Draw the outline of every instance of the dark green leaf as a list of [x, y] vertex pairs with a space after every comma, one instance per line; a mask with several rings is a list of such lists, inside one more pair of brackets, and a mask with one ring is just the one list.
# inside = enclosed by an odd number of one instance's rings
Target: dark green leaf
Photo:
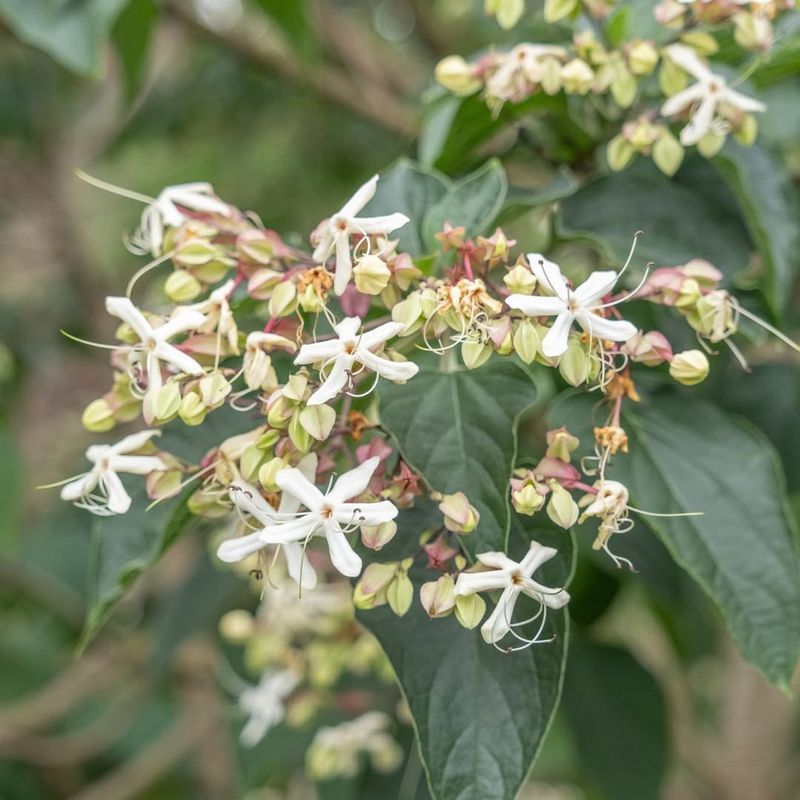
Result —
[[84, 0], [80, 2], [64, 2], [60, 0], [0, 0], [0, 16], [20, 40], [42, 50], [68, 69], [83, 75], [98, 76], [100, 69], [100, 51], [116, 18], [128, 0]]
[[17, 452], [8, 424], [0, 418], [0, 508], [2, 512], [0, 516], [0, 553], [4, 553], [16, 547], [16, 524], [21, 509], [22, 491], [21, 460]]
[[[359, 613], [360, 621], [375, 634], [392, 663], [414, 720], [420, 751], [433, 800], [513, 800], [527, 776], [551, 722], [559, 698], [567, 644], [567, 618], [562, 611], [548, 614], [548, 629], [557, 635], [556, 641], [511, 654], [502, 653], [483, 641], [478, 629], [471, 631], [462, 628], [454, 617], [430, 621], [416, 598], [406, 617], [398, 618], [386, 607]], [[559, 549], [559, 555], [541, 568], [542, 581], [558, 587], [568, 584], [573, 554], [571, 538], [566, 532], [547, 526], [516, 520], [512, 527], [511, 556], [521, 557], [531, 538]], [[402, 513], [397, 539], [413, 540], [421, 531]], [[426, 570], [411, 571], [416, 585], [437, 575]]]
[[665, 704], [660, 688], [651, 674], [627, 651], [618, 647], [573, 639], [565, 681], [564, 706], [567, 718], [574, 733], [582, 765], [607, 800], [657, 800], [667, 766], [668, 738]]
[[463, 537], [463, 543], [471, 553], [505, 549], [509, 520], [509, 495], [508, 482], [516, 457], [515, 422], [520, 413], [536, 400], [536, 392], [529, 374], [516, 361], [496, 358], [477, 370], [440, 371], [435, 363], [424, 364], [419, 374], [405, 385], [382, 384], [380, 390], [380, 413], [382, 423], [394, 436], [405, 459], [422, 474], [432, 488], [443, 493], [463, 491], [482, 516], [477, 530]]
[[[800, 653], [800, 567], [794, 530], [788, 515], [783, 480], [774, 450], [760, 433], [704, 402], [682, 394], [670, 393], [653, 397], [625, 414], [622, 421], [630, 439], [630, 454], [617, 456], [607, 476], [623, 482], [630, 490], [632, 503], [645, 511], [660, 513], [704, 512], [702, 516], [664, 518], [644, 516], [638, 517], [657, 533], [675, 560], [698, 581], [719, 608], [745, 657], [781, 688], [787, 689]], [[551, 425], [565, 424], [586, 443], [591, 441], [592, 399], [573, 396], [557, 404], [551, 415]]]
[[450, 182], [446, 177], [434, 170], [425, 169], [407, 159], [400, 159], [389, 171], [382, 175], [378, 183], [376, 194], [364, 210], [366, 216], [389, 214], [396, 212], [405, 213], [411, 220], [395, 234], [400, 240], [399, 249], [415, 257], [422, 255], [427, 250], [423, 241], [422, 225], [426, 214], [450, 189]]
[[112, 30], [112, 39], [119, 56], [124, 72], [127, 92], [130, 97], [134, 96], [140, 87], [145, 75], [151, 39], [158, 17], [158, 9], [154, 0], [137, 0], [128, 5], [119, 16]]
[[486, 233], [503, 206], [507, 192], [507, 182], [503, 166], [496, 160], [491, 160], [483, 167], [460, 180], [429, 211], [423, 223], [423, 238], [428, 248], [433, 249], [436, 245], [435, 234], [441, 231], [447, 222], [453, 227], [464, 226], [468, 237]]
[[713, 161], [739, 200], [751, 235], [761, 257], [765, 274], [764, 294], [773, 311], [779, 313], [787, 304], [797, 268], [800, 249], [800, 229], [797, 224], [800, 214], [797, 191], [785, 169], [766, 151], [758, 146], [744, 147], [730, 139]]
[[546, 205], [565, 198], [573, 194], [578, 188], [577, 182], [573, 175], [565, 169], [560, 172], [548, 185], [539, 189], [532, 189], [517, 187], [509, 187], [504, 206], [496, 220], [496, 225], [503, 226], [531, 209]]

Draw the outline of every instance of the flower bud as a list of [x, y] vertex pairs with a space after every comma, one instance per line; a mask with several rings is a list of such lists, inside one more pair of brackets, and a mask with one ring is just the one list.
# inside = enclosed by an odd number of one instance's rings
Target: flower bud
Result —
[[388, 284], [391, 277], [391, 272], [385, 261], [376, 255], [366, 255], [357, 261], [353, 269], [354, 282], [358, 291], [370, 295], [378, 295]]
[[290, 279], [279, 283], [274, 287], [269, 300], [269, 313], [271, 317], [276, 318], [288, 315], [294, 310], [296, 303], [296, 296], [297, 292], [294, 284]]
[[521, 17], [525, 9], [525, 5], [524, 0], [485, 0], [485, 12], [489, 15], [494, 15], [501, 28], [508, 30], [514, 27]]
[[177, 415], [181, 405], [181, 400], [180, 385], [175, 381], [169, 381], [158, 390], [153, 401], [152, 409], [155, 419], [160, 422], [165, 422]]
[[610, 90], [614, 100], [621, 108], [629, 108], [632, 104], [635, 98], [638, 85], [636, 79], [630, 71], [624, 65], [617, 68], [614, 78], [610, 85]]
[[673, 304], [678, 308], [687, 309], [693, 309], [702, 296], [701, 290], [697, 281], [691, 278], [682, 281], [679, 292]]
[[541, 86], [544, 92], [550, 96], [556, 95], [561, 89], [562, 84], [561, 67], [561, 63], [556, 57], [545, 57], [540, 60], [541, 68]]
[[239, 468], [243, 478], [247, 481], [251, 481], [255, 478], [264, 458], [265, 454], [255, 443], [246, 448], [240, 458]]
[[480, 517], [479, 512], [470, 503], [463, 491], [448, 495], [444, 495], [438, 507], [444, 516], [444, 524], [447, 529], [454, 532], [464, 534], [472, 532], [478, 525]]
[[308, 284], [297, 296], [297, 303], [301, 310], [307, 313], [316, 313], [321, 311], [323, 307], [323, 302], [317, 289], [313, 284]]
[[422, 311], [422, 301], [419, 292], [413, 292], [405, 299], [396, 304], [392, 309], [392, 318], [394, 322], [401, 323], [406, 326], [405, 330], [399, 335], [404, 336], [408, 335], [416, 330], [421, 323]]
[[292, 402], [301, 402], [305, 397], [308, 385], [308, 378], [306, 374], [301, 372], [291, 374], [281, 392], [283, 397]]
[[392, 520], [373, 526], [362, 525], [360, 529], [361, 535], [361, 540], [364, 546], [373, 550], [379, 550], [395, 537], [397, 530], [397, 524]]
[[268, 492], [277, 491], [279, 488], [276, 482], [277, 473], [286, 468], [286, 464], [282, 458], [274, 457], [260, 466], [258, 473], [258, 480], [262, 487]]
[[526, 483], [521, 489], [512, 491], [511, 498], [514, 509], [519, 513], [528, 516], [532, 516], [542, 508], [545, 502], [545, 497], [537, 491], [534, 485], [530, 483]]
[[105, 432], [112, 429], [116, 423], [113, 411], [106, 399], [101, 398], [91, 402], [85, 409], [82, 415], [82, 424], [85, 429], [90, 432]]
[[175, 496], [179, 493], [182, 487], [182, 473], [180, 469], [177, 468], [164, 471], [151, 472], [145, 479], [145, 484], [148, 498], [152, 500], [160, 500]]
[[694, 349], [682, 352], [675, 355], [670, 365], [669, 371], [672, 378], [683, 385], [689, 386], [701, 383], [708, 375], [710, 367], [707, 357], [702, 351]]
[[540, 346], [540, 336], [537, 328], [531, 320], [527, 319], [523, 319], [518, 325], [513, 337], [513, 343], [514, 349], [524, 363], [531, 364], [536, 357]]
[[507, 272], [503, 279], [503, 281], [511, 293], [515, 293], [529, 295], [534, 291], [536, 284], [536, 279], [531, 270], [522, 264], [518, 263], [511, 269]]
[[195, 299], [201, 294], [203, 287], [201, 283], [196, 277], [186, 270], [176, 270], [170, 274], [165, 283], [164, 290], [167, 297], [172, 301], [178, 303], [184, 303], [189, 302]]
[[636, 154], [635, 148], [627, 138], [621, 134], [612, 138], [609, 142], [606, 149], [606, 156], [608, 164], [611, 170], [617, 172], [621, 171], [627, 167]]
[[717, 133], [711, 132], [702, 137], [697, 144], [698, 151], [706, 158], [711, 158], [717, 154], [724, 145], [726, 138], [725, 133]]
[[550, 23], [554, 23], [572, 14], [579, 4], [579, 0], [545, 0], [544, 9], [544, 17], [546, 22]]
[[652, 41], [646, 40], [638, 40], [633, 43], [627, 54], [629, 66], [633, 74], [642, 76], [650, 74], [654, 70], [659, 58], [657, 50]]
[[275, 254], [275, 246], [264, 231], [251, 228], [239, 234], [236, 240], [236, 246], [238, 250], [250, 260], [258, 264], [270, 264]]
[[375, 562], [368, 565], [355, 587], [353, 599], [354, 604], [357, 608], [368, 609], [387, 603], [387, 591], [388, 587], [395, 577], [398, 571], [398, 562], [381, 563]]
[[[585, 95], [590, 91], [595, 76], [593, 71], [587, 63], [580, 59], [575, 58], [562, 67], [561, 75], [564, 91], [569, 94], [576, 94]], [[567, 0], [571, 5], [575, 6], [575, 0]], [[556, 3], [563, 3], [563, 0], [555, 0]], [[545, 8], [547, 8], [547, 2]]]
[[652, 150], [652, 157], [654, 162], [661, 172], [668, 176], [673, 176], [680, 166], [684, 157], [684, 150], [682, 146], [679, 142], [668, 130], [664, 129], [663, 133], [654, 144]]
[[258, 270], [249, 278], [247, 290], [250, 297], [259, 300], [268, 300], [271, 296], [274, 289], [282, 280], [282, 273], [272, 269], [265, 268]]
[[293, 416], [288, 426], [288, 435], [293, 445], [302, 453], [306, 453], [310, 450], [311, 444], [311, 436], [301, 423], [299, 410]]
[[467, 341], [462, 344], [461, 351], [461, 355], [465, 365], [469, 369], [475, 369], [483, 365], [492, 355], [493, 349], [489, 342], [475, 341]]
[[185, 394], [181, 402], [181, 405], [178, 413], [183, 422], [189, 426], [196, 426], [202, 424], [209, 409], [203, 403], [200, 396], [197, 392], [192, 391]]
[[719, 46], [715, 38], [710, 34], [701, 30], [692, 30], [682, 34], [680, 40], [687, 45], [703, 56], [712, 56], [718, 52]]
[[406, 571], [399, 570], [386, 589], [386, 596], [388, 604], [394, 613], [398, 616], [404, 616], [410, 608], [413, 600], [414, 590], [413, 585]]
[[222, 500], [220, 494], [214, 490], [209, 492], [204, 489], [198, 489], [187, 499], [187, 507], [190, 512], [195, 515], [210, 519], [218, 519], [230, 515], [230, 506]]
[[742, 48], [753, 50], [768, 50], [772, 44], [773, 36], [772, 27], [768, 18], [761, 13], [755, 14], [741, 12], [734, 15], [733, 20], [735, 27], [735, 40]]
[[294, 409], [289, 401], [280, 392], [276, 392], [270, 398], [268, 402], [267, 422], [271, 428], [282, 430], [286, 428], [294, 413]]
[[475, 70], [461, 56], [452, 55], [446, 57], [439, 62], [435, 69], [435, 78], [438, 83], [450, 92], [459, 96], [465, 96], [470, 95], [479, 90], [482, 84], [480, 80], [475, 77]]
[[556, 458], [566, 463], [570, 463], [572, 453], [577, 450], [580, 444], [580, 440], [569, 432], [563, 425], [561, 428], [546, 432], [546, 438], [548, 446], [545, 455], [547, 457]]
[[246, 643], [252, 635], [255, 629], [253, 617], [250, 613], [242, 609], [238, 609], [227, 612], [220, 618], [218, 627], [221, 635], [228, 643], [241, 645]]
[[208, 241], [197, 238], [192, 238], [180, 245], [172, 259], [178, 264], [189, 267], [205, 265], [217, 257], [218, 253], [216, 247]]
[[203, 403], [207, 408], [211, 409], [219, 407], [230, 393], [232, 389], [231, 385], [221, 372], [217, 371], [209, 374], [202, 378], [198, 384], [201, 399]]
[[622, 346], [622, 350], [633, 363], [641, 363], [649, 367], [657, 366], [672, 358], [672, 347], [664, 335], [656, 331], [651, 331], [646, 333], [638, 332]]
[[579, 386], [587, 381], [591, 365], [591, 359], [588, 352], [581, 339], [573, 336], [569, 340], [567, 351], [561, 356], [558, 366], [559, 371], [566, 382], [573, 386]]
[[751, 114], [745, 114], [738, 129], [734, 131], [734, 137], [738, 142], [744, 146], [750, 146], [756, 141], [758, 130], [758, 123], [755, 116]]
[[551, 491], [551, 496], [547, 508], [548, 517], [556, 524], [564, 529], [568, 529], [572, 527], [576, 524], [579, 514], [579, 508], [568, 491], [555, 481], [551, 481], [550, 485]]
[[688, 76], [678, 66], [667, 57], [663, 58], [659, 72], [659, 85], [665, 96], [670, 97], [676, 94], [685, 88], [688, 82]]
[[299, 423], [312, 437], [318, 441], [325, 441], [328, 437], [333, 426], [336, 420], [336, 413], [334, 409], [328, 405], [320, 404], [321, 405], [307, 406], [299, 413]]
[[452, 575], [446, 574], [440, 576], [437, 580], [424, 583], [420, 588], [420, 601], [427, 614], [432, 618], [440, 618], [448, 616], [453, 612], [456, 602], [454, 581]]
[[472, 630], [482, 621], [486, 608], [486, 603], [480, 595], [476, 594], [470, 595], [460, 595], [456, 597], [455, 606], [455, 614], [456, 618], [461, 625], [467, 629]]

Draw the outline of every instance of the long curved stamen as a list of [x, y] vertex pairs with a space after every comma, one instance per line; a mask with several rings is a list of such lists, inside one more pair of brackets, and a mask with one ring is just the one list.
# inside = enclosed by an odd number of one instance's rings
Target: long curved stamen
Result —
[[167, 253], [153, 260], [136, 271], [130, 280], [127, 286], [125, 296], [130, 299], [134, 288], [139, 279], [149, 272], [174, 256], [177, 250], [173, 249]]
[[74, 173], [78, 178], [91, 185], [102, 190], [130, 199], [146, 204], [150, 204], [156, 202], [156, 198], [123, 188], [96, 178], [92, 176], [80, 169], [75, 169]]
[[634, 289], [624, 296], [608, 303], [592, 307], [592, 310], [604, 309], [611, 308], [632, 299], [643, 287], [649, 275], [651, 267], [654, 266], [653, 262], [649, 262], [645, 267], [645, 272], [642, 278]]
[[788, 337], [782, 332], [761, 318], [745, 309], [737, 302], [731, 298], [733, 307], [737, 314], [744, 316], [757, 324], [775, 336], [785, 344], [800, 353], [800, 346]]
[[60, 333], [69, 339], [85, 345], [99, 348], [126, 352], [137, 351], [143, 349], [138, 345], [112, 345], [101, 343], [99, 343], [76, 336], [62, 329], [61, 328]]

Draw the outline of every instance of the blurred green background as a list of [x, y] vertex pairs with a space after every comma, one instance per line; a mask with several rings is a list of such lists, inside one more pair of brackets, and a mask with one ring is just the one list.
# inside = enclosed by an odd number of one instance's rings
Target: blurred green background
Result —
[[[59, 329], [107, 342], [115, 326], [101, 310], [105, 294], [119, 292], [140, 262], [122, 246], [121, 232], [134, 229], [141, 209], [134, 203], [93, 189], [75, 178], [74, 169], [153, 196], [167, 184], [208, 179], [221, 197], [259, 214], [266, 226], [302, 238], [368, 176], [415, 150], [420, 96], [429, 89], [435, 61], [451, 52], [469, 53], [504, 36], [475, 0], [162, 0], [0, 0], [0, 636], [0, 800], [127, 800], [201, 800], [208, 798], [367, 800], [392, 796], [370, 778], [313, 787], [300, 772], [313, 727], [278, 733], [250, 754], [236, 750], [240, 721], [209, 666], [217, 653], [216, 620], [228, 609], [257, 602], [245, 584], [213, 566], [200, 539], [182, 539], [132, 592], [108, 627], [81, 658], [76, 657], [92, 556], [90, 517], [58, 502], [57, 493], [33, 488], [74, 473], [87, 440], [79, 421], [83, 407], [107, 389], [109, 374], [105, 358], [58, 335]], [[664, 769], [664, 737], [671, 742], [671, 768], [660, 797], [670, 800], [785, 800], [797, 778], [797, 719], [783, 697], [742, 662], [695, 588], [665, 559], [642, 587], [593, 567], [579, 575], [584, 614], [577, 627], [613, 645], [596, 661], [597, 671], [568, 676], [568, 700], [540, 759], [524, 800], [648, 800], [628, 793], [636, 775]], [[403, 800], [428, 797], [413, 758]], [[628, 682], [629, 650], [656, 677]], [[787, 412], [797, 408], [800, 383], [794, 378]], [[593, 719], [588, 727], [578, 721], [588, 707]], [[627, 739], [636, 728], [656, 734]], [[400, 735], [410, 749], [410, 729]]]

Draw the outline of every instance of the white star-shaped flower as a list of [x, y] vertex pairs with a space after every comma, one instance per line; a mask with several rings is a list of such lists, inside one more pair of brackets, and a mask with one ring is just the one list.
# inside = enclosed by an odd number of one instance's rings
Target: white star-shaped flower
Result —
[[168, 468], [159, 456], [129, 455], [144, 446], [153, 436], [160, 435], [160, 430], [147, 430], [123, 438], [114, 445], [91, 445], [86, 452], [86, 458], [94, 464], [91, 470], [79, 478], [64, 485], [61, 491], [61, 498], [102, 516], [126, 513], [131, 504], [131, 499], [117, 473], [145, 475], [155, 471], [164, 471]]
[[321, 372], [330, 367], [322, 384], [308, 400], [308, 405], [322, 404], [337, 396], [352, 379], [354, 365], [359, 364], [364, 368], [392, 381], [407, 381], [419, 372], [419, 366], [409, 361], [397, 362], [377, 355], [373, 352], [390, 339], [404, 330], [404, 324], [393, 322], [385, 323], [370, 331], [359, 333], [362, 323], [360, 317], [349, 317], [344, 319], [333, 328], [339, 338], [302, 345], [294, 363], [298, 365], [321, 363]]
[[386, 235], [403, 226], [409, 221], [408, 217], [400, 212], [374, 217], [360, 217], [356, 216], [367, 204], [375, 194], [379, 175], [375, 175], [358, 189], [355, 193], [338, 212], [320, 224], [315, 232], [316, 246], [312, 257], [322, 265], [334, 252], [336, 264], [335, 269], [334, 290], [337, 295], [343, 294], [352, 276], [352, 260], [350, 240], [351, 235], [358, 235], [363, 239], [371, 235]]
[[[230, 497], [240, 510], [256, 519], [264, 527], [252, 533], [225, 541], [218, 548], [217, 555], [221, 560], [230, 563], [240, 561], [255, 552], [268, 546], [269, 542], [264, 539], [270, 529], [281, 522], [294, 519], [300, 508], [300, 501], [289, 492], [283, 492], [277, 512], [265, 503], [256, 501], [260, 496], [254, 488], [244, 484], [231, 486]], [[314, 569], [306, 557], [302, 544], [297, 541], [290, 541], [283, 545], [289, 576], [304, 589], [311, 589], [316, 585], [317, 577]], [[309, 482], [314, 482], [318, 462], [316, 454], [310, 453], [299, 462], [297, 469]]]
[[533, 580], [531, 576], [544, 563], [558, 554], [556, 550], [532, 540], [529, 550], [521, 562], [515, 562], [502, 552], [489, 552], [476, 555], [480, 564], [490, 569], [483, 571], [460, 573], [456, 582], [455, 595], [466, 595], [488, 591], [502, 591], [496, 607], [481, 629], [482, 636], [487, 643], [496, 644], [509, 633], [515, 605], [520, 594], [525, 594], [548, 608], [559, 609], [569, 602], [571, 596], [563, 589], [552, 589]]
[[666, 48], [666, 53], [675, 64], [696, 79], [696, 83], [672, 96], [661, 106], [661, 114], [665, 116], [673, 116], [688, 108], [692, 108], [690, 121], [681, 131], [680, 140], [683, 145], [688, 146], [696, 144], [707, 134], [713, 131], [715, 118], [721, 106], [731, 106], [743, 112], [762, 112], [766, 110], [766, 105], [728, 87], [725, 79], [711, 71], [694, 50], [685, 45], [673, 44]]
[[143, 254], [148, 252], [155, 256], [161, 255], [165, 227], [180, 227], [187, 219], [181, 208], [189, 209], [200, 212], [228, 215], [231, 210], [229, 205], [215, 196], [211, 183], [194, 182], [166, 187], [157, 198], [147, 205], [142, 213], [139, 227], [131, 238], [130, 244], [132, 249]]
[[599, 315], [603, 308], [602, 298], [614, 288], [619, 276], [615, 271], [600, 271], [592, 273], [583, 284], [573, 290], [567, 284], [558, 266], [537, 254], [529, 254], [528, 259], [538, 283], [538, 289], [552, 292], [552, 296], [531, 296], [519, 294], [512, 294], [504, 300], [509, 307], [520, 310], [530, 317], [555, 316], [555, 321], [542, 342], [542, 353], [547, 357], [554, 358], [560, 356], [567, 350], [570, 331], [574, 322], [593, 337], [623, 343], [637, 332], [636, 326], [624, 320], [611, 320]]
[[249, 717], [240, 735], [241, 742], [247, 747], [253, 747], [261, 741], [271, 728], [279, 724], [285, 716], [285, 702], [300, 682], [296, 673], [289, 669], [275, 672], [265, 672], [257, 685], [245, 687], [238, 696], [238, 705]]
[[365, 461], [356, 468], [341, 475], [325, 495], [299, 469], [291, 468], [277, 472], [276, 482], [283, 492], [291, 495], [309, 511], [299, 514], [295, 519], [265, 528], [260, 535], [267, 544], [305, 543], [314, 535], [326, 537], [332, 563], [339, 572], [348, 577], [355, 577], [361, 573], [362, 560], [351, 547], [345, 534], [362, 526], [375, 526], [394, 519], [398, 513], [397, 507], [389, 501], [369, 502], [346, 502], [351, 498], [356, 497], [365, 491], [381, 460], [376, 456]]
[[175, 371], [194, 376], [204, 375], [204, 369], [196, 360], [169, 343], [169, 339], [177, 335], [198, 329], [206, 320], [205, 315], [196, 310], [179, 307], [169, 320], [157, 327], [152, 326], [131, 301], [125, 297], [106, 297], [106, 308], [108, 313], [120, 319], [128, 325], [140, 340], [140, 344], [130, 349], [134, 359], [144, 358], [147, 377], [147, 396], [152, 397], [160, 390], [163, 384], [161, 370], [162, 362], [172, 367]]

